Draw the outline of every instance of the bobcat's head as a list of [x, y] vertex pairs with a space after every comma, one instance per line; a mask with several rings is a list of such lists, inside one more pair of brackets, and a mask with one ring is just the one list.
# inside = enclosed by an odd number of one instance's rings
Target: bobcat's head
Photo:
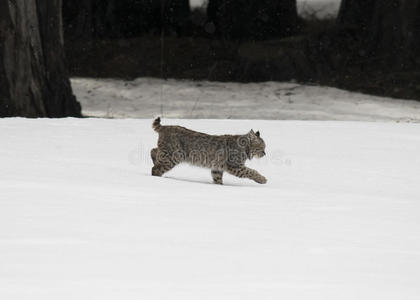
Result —
[[255, 156], [259, 158], [260, 158], [266, 155], [265, 150], [265, 144], [264, 140], [260, 137], [260, 133], [259, 131], [255, 132], [252, 130], [248, 133], [248, 137], [250, 142], [250, 157], [252, 158]]

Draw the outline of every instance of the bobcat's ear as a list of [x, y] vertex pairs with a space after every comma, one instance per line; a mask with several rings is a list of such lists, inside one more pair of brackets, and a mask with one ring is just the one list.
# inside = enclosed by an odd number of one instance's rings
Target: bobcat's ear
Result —
[[255, 133], [257, 137], [260, 137], [260, 132], [258, 131]]
[[251, 129], [248, 134], [251, 135], [255, 135], [255, 131], [254, 133], [253, 129]]

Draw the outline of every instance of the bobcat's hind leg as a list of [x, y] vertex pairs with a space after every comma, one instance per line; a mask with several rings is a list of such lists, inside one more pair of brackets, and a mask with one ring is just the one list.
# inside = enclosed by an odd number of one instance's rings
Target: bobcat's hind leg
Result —
[[213, 177], [213, 182], [216, 184], [223, 184], [223, 171], [216, 170], [212, 169], [211, 171], [212, 179]]
[[153, 148], [151, 151], [151, 157], [154, 165], [156, 164], [156, 160], [158, 148]]
[[241, 167], [227, 167], [226, 171], [231, 174], [238, 177], [243, 178], [248, 178], [255, 181], [256, 182], [261, 184], [265, 184], [268, 180], [262, 175], [255, 170], [248, 168], [244, 166], [239, 166]]

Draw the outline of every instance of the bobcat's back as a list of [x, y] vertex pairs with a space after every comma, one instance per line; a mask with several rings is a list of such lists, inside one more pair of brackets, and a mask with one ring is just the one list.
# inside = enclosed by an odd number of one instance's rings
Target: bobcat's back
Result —
[[243, 163], [247, 157], [244, 149], [239, 149], [237, 141], [240, 136], [228, 135], [211, 135], [195, 131], [179, 126], [160, 126], [158, 131], [159, 135], [158, 144], [158, 149], [170, 156], [171, 159], [177, 162], [187, 162], [197, 166], [219, 169], [223, 169], [228, 160], [228, 155], [233, 153], [242, 159], [235, 159], [230, 163]]

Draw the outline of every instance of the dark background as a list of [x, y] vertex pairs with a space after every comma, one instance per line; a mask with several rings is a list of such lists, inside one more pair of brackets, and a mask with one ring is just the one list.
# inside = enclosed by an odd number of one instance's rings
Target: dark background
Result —
[[191, 9], [187, 0], [11, 0], [0, 2], [0, 116], [50, 117], [81, 116], [81, 108], [72, 92], [69, 76], [122, 78], [131, 79], [141, 76], [203, 80], [249, 82], [268, 81], [295, 81], [307, 84], [319, 84], [379, 95], [420, 100], [420, 0], [342, 0], [337, 18], [319, 20], [315, 17], [303, 19], [297, 15], [295, 0], [209, 0], [207, 8]]
[[300, 82], [327, 85], [373, 94], [403, 98], [420, 99], [420, 59], [419, 54], [420, 0], [342, 0], [338, 18], [319, 19], [315, 17], [303, 19], [297, 15], [296, 0], [209, 0], [207, 7], [190, 9], [188, 0], [88, 0], [81, 3], [77, 1], [64, 1], [64, 15], [65, 48], [72, 76], [95, 77], [108, 77], [130, 79], [142, 76], [204, 80], [249, 82], [254, 81], [280, 81], [295, 80]]

